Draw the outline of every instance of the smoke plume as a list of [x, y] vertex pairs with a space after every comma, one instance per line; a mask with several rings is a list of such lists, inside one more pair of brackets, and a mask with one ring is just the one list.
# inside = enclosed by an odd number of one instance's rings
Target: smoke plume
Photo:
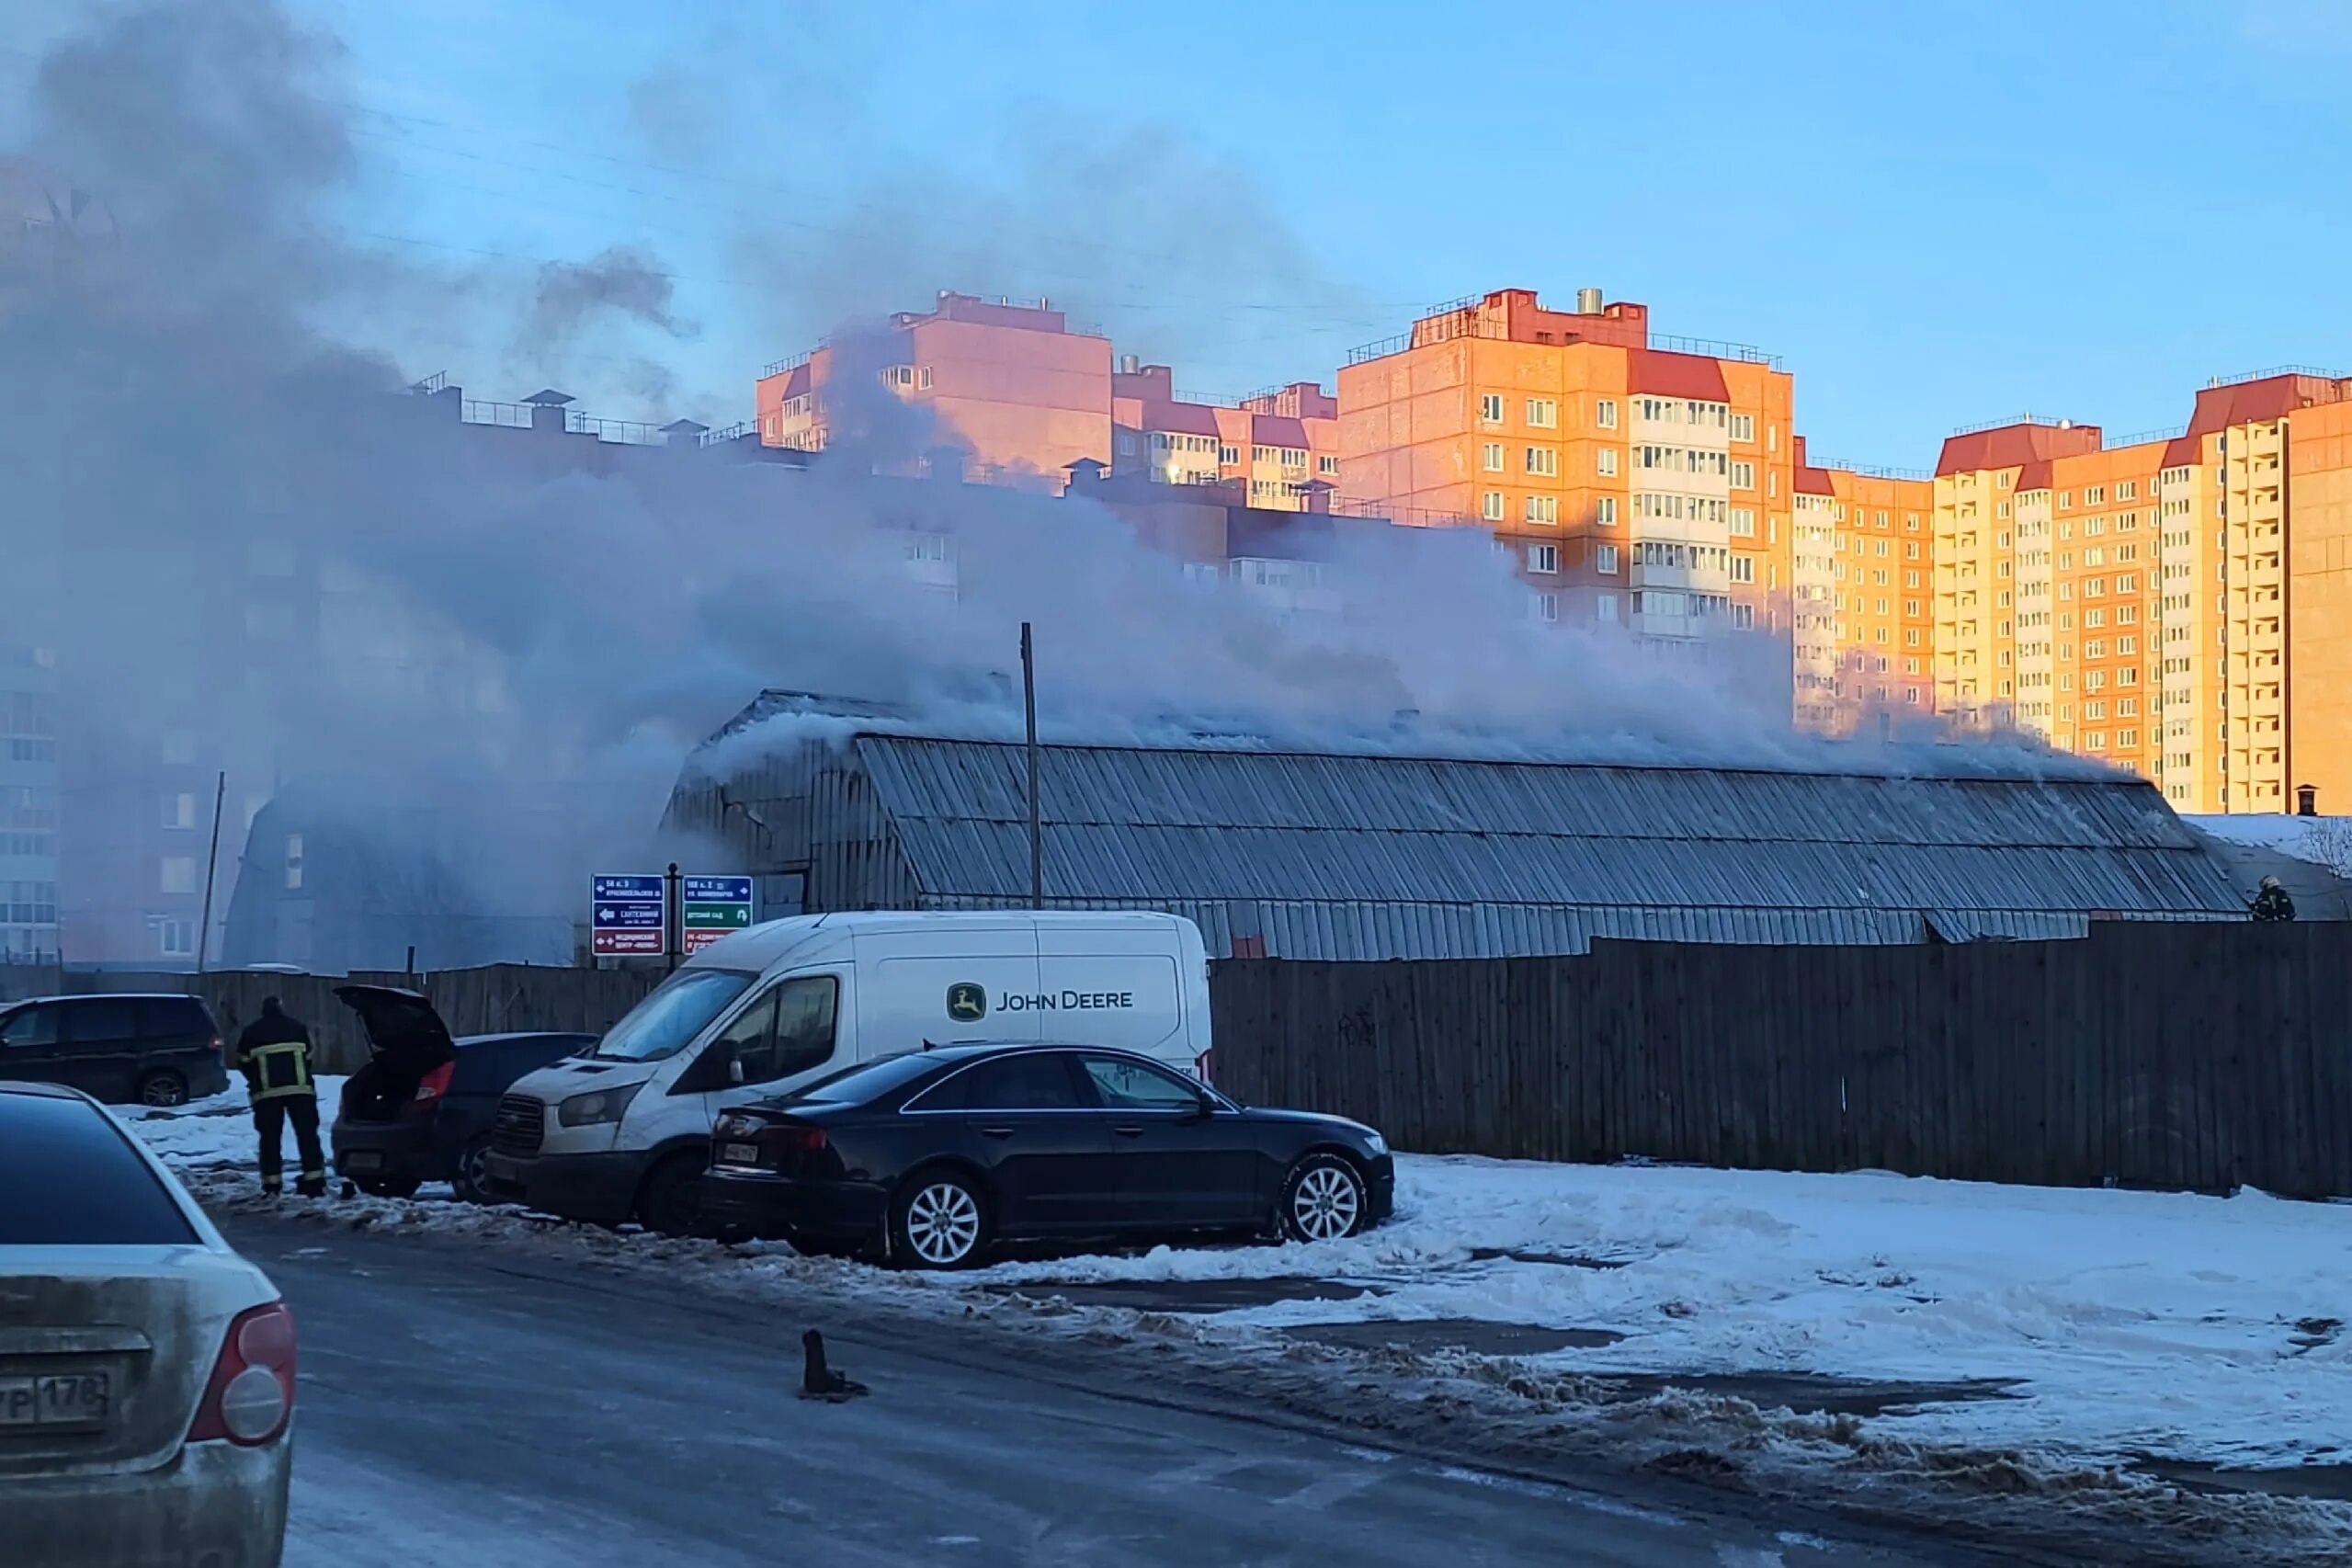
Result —
[[[64, 818], [151, 825], [156, 801], [229, 777], [223, 889], [238, 875], [244, 823], [281, 793], [373, 837], [381, 856], [450, 862], [451, 902], [570, 915], [588, 873], [638, 864], [684, 756], [765, 687], [853, 692], [983, 730], [1006, 719], [970, 697], [1009, 664], [1018, 622], [1037, 623], [1047, 725], [1054, 734], [1140, 735], [1173, 717], [1229, 717], [1264, 733], [1377, 743], [1415, 710], [1414, 748], [1847, 766], [1787, 729], [1786, 651], [1761, 641], [1733, 659], [1666, 664], [1617, 638], [1536, 628], [1506, 564], [1475, 534], [1410, 530], [1333, 546], [1327, 568], [1345, 592], [1337, 612], [1286, 619], [1195, 583], [1089, 501], [906, 477], [956, 438], [879, 385], [880, 341], [852, 323], [837, 335], [834, 450], [805, 471], [639, 448], [589, 466], [539, 461], [531, 435], [460, 425], [453, 398], [411, 393], [403, 322], [428, 330], [444, 280], [339, 235], [332, 209], [356, 169], [339, 46], [267, 0], [136, 0], [80, 9], [0, 122], [23, 127], [7, 189], [39, 220], [0, 252], [0, 641], [56, 650]], [[510, 337], [553, 368], [587, 348], [689, 337], [660, 256], [621, 246], [536, 272]], [[158, 891], [153, 859], [74, 851], [67, 835], [67, 919], [133, 916]], [[882, 301], [828, 277], [794, 297], [793, 313], [830, 327]], [[913, 537], [946, 538], [953, 596], [909, 574]], [[915, 256], [893, 290], [956, 282]], [[744, 344], [744, 392], [765, 350]]]

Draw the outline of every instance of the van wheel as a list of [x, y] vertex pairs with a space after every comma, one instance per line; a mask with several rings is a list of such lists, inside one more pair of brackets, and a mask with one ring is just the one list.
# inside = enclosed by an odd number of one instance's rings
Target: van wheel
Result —
[[1320, 1153], [1306, 1156], [1292, 1166], [1283, 1182], [1277, 1217], [1282, 1234], [1289, 1239], [1305, 1242], [1334, 1240], [1355, 1234], [1364, 1226], [1367, 1206], [1364, 1180], [1352, 1164], [1336, 1154]]
[[937, 1167], [916, 1173], [902, 1187], [892, 1205], [891, 1219], [892, 1260], [901, 1267], [949, 1269], [971, 1266], [985, 1253], [991, 1230], [985, 1199], [977, 1183], [960, 1172]]
[[684, 1151], [660, 1161], [645, 1180], [637, 1203], [637, 1218], [646, 1229], [666, 1236], [684, 1237], [699, 1234], [701, 1226], [700, 1187], [708, 1161], [705, 1153]]
[[501, 1201], [488, 1191], [486, 1159], [490, 1146], [488, 1136], [477, 1136], [463, 1146], [451, 1163], [450, 1180], [455, 1195], [460, 1201], [480, 1206], [494, 1206]]
[[168, 1108], [185, 1105], [188, 1098], [188, 1086], [185, 1078], [176, 1071], [157, 1070], [142, 1076], [136, 1086], [139, 1102], [145, 1106]]

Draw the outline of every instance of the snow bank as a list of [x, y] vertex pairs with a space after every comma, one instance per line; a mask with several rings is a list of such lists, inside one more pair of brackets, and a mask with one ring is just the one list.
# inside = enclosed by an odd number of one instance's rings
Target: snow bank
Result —
[[1906, 1381], [2018, 1380], [2017, 1397], [1932, 1406], [1901, 1423], [1906, 1434], [1963, 1442], [2054, 1448], [2092, 1458], [2152, 1454], [2241, 1465], [2289, 1464], [2340, 1451], [2352, 1425], [2352, 1352], [2337, 1323], [2352, 1312], [2352, 1207], [2165, 1194], [2002, 1187], [1864, 1174], [1817, 1176], [1633, 1166], [1595, 1167], [1406, 1156], [1399, 1161], [1399, 1215], [1391, 1224], [1348, 1242], [1268, 1249], [1185, 1250], [998, 1267], [980, 1278], [994, 1283], [1320, 1275], [1373, 1287], [1355, 1301], [1298, 1301], [1217, 1314], [1219, 1324], [1278, 1327], [1370, 1319], [1466, 1318], [1623, 1334], [1618, 1344], [1522, 1358], [1540, 1369], [1681, 1373], [1794, 1372]]

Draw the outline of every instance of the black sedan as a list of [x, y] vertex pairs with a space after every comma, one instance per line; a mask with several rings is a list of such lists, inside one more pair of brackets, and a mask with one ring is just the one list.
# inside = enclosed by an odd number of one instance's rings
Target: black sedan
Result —
[[705, 1220], [724, 1229], [782, 1236], [804, 1251], [849, 1255], [873, 1250], [905, 1267], [953, 1267], [972, 1263], [997, 1243], [1017, 1240], [1137, 1240], [1219, 1233], [1325, 1240], [1347, 1235], [1387, 1217], [1392, 1200], [1393, 1162], [1378, 1131], [1335, 1117], [1243, 1107], [1152, 1058], [1113, 1049], [1059, 1045], [954, 1047], [891, 1056], [843, 1072], [795, 1094], [728, 1109], [716, 1120], [711, 1165], [700, 1193]]

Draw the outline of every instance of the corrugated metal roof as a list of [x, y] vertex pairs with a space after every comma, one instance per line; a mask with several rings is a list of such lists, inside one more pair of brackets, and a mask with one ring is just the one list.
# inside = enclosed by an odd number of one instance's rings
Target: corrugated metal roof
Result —
[[[1230, 950], [1231, 936], [1263, 936], [1267, 951], [1342, 958], [1581, 951], [1594, 936], [1770, 943], [1922, 940], [1932, 911], [1949, 937], [2079, 936], [2091, 916], [2244, 918], [2244, 907], [2223, 873], [2148, 785], [2130, 781], [1933, 778], [1170, 749], [1048, 746], [1041, 767], [1047, 887], [1053, 902], [1215, 909], [1201, 924], [1214, 951]], [[1024, 756], [1018, 745], [870, 734], [857, 741], [858, 756], [927, 904], [985, 903], [1020, 900], [1028, 878]]]

